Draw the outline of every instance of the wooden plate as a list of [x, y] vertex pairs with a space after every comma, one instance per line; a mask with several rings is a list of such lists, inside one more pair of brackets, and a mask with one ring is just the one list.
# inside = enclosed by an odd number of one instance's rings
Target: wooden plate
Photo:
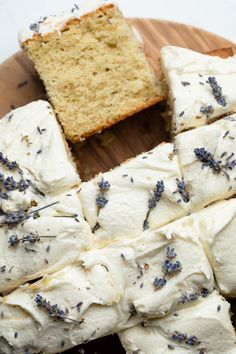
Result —
[[[127, 159], [141, 152], [151, 149], [163, 140], [167, 141], [169, 139], [168, 135], [165, 131], [163, 122], [160, 115], [162, 107], [158, 105], [144, 111], [112, 127], [82, 143], [75, 144], [72, 148], [76, 158], [82, 180], [87, 180], [99, 172], [108, 170], [119, 164]], [[236, 45], [228, 40], [194, 27], [167, 21], [136, 19], [132, 19], [131, 21], [139, 31], [143, 38], [145, 51], [149, 58], [150, 62], [157, 74], [159, 74], [158, 69], [157, 60], [159, 56], [159, 51], [162, 46], [169, 44], [185, 47], [201, 52], [205, 52], [224, 47], [231, 47], [236, 50]], [[46, 98], [44, 89], [31, 63], [21, 51], [0, 65], [0, 116], [2, 116], [15, 107], [23, 105], [31, 101], [41, 98]], [[72, 354], [78, 353], [91, 354], [118, 354], [125, 353], [120, 344], [117, 336], [113, 335], [89, 343], [66, 352]]]

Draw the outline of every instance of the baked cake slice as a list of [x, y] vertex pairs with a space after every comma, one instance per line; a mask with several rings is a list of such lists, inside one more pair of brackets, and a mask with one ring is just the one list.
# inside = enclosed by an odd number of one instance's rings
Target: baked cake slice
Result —
[[[119, 333], [120, 339], [125, 349], [127, 354], [164, 354], [168, 353], [189, 354], [193, 353], [206, 354], [204, 353], [213, 354], [219, 353], [232, 354], [236, 353], [235, 336], [235, 332], [230, 319], [230, 305], [216, 290], [207, 297], [185, 303], [182, 309], [174, 312], [162, 319], [153, 320], [148, 322], [146, 327], [140, 325], [129, 329]], [[193, 299], [195, 294], [191, 294]]]
[[[181, 229], [174, 225], [169, 229], [153, 232], [149, 231], [141, 233], [139, 238], [135, 240], [124, 240], [99, 250], [94, 249], [83, 254], [80, 261], [66, 267], [61, 270], [38, 281], [20, 288], [0, 300], [0, 313], [5, 313], [0, 322], [0, 348], [7, 348], [2, 353], [17, 352], [26, 348], [32, 352], [57, 353], [93, 339], [131, 327], [141, 322], [146, 323], [149, 317], [161, 317], [182, 307], [180, 300], [186, 292], [206, 294], [212, 291], [214, 286], [214, 279], [210, 265], [198, 238], [193, 237], [191, 222]], [[175, 228], [175, 234], [171, 231]]]
[[228, 297], [236, 297], [236, 266], [235, 261], [236, 255], [236, 251], [234, 246], [236, 241], [236, 236], [235, 232], [236, 224], [236, 199], [230, 199], [232, 200], [223, 201], [215, 204], [203, 210], [196, 214], [200, 221], [205, 231], [201, 235], [202, 241], [207, 255], [213, 269], [218, 287], [221, 293]]
[[215, 201], [229, 198], [235, 194], [236, 188], [236, 161], [235, 157], [236, 145], [236, 115], [232, 115], [221, 119], [214, 123], [182, 133], [176, 136], [175, 144], [184, 180], [189, 192], [189, 199], [191, 204], [195, 206], [195, 210], [199, 210], [205, 206]]
[[22, 30], [19, 36], [21, 45], [35, 64], [36, 69], [44, 83], [50, 100], [68, 138], [73, 142], [80, 141], [91, 135], [100, 131], [133, 114], [162, 100], [162, 86], [157, 80], [143, 52], [139, 41], [132, 28], [124, 18], [116, 5], [99, 0], [87, 2], [83, 5], [74, 7], [71, 12], [45, 18], [33, 24], [28, 28]]
[[235, 85], [236, 77], [236, 56], [225, 58], [199, 53], [188, 49], [172, 46], [166, 46], [161, 49], [161, 64], [165, 79], [169, 88], [169, 104], [172, 111], [172, 130], [174, 135], [189, 129], [205, 125], [222, 116], [236, 111], [236, 89]]
[[191, 207], [189, 200], [187, 191], [180, 187], [182, 180], [182, 176], [178, 161], [178, 157], [175, 151], [174, 145], [170, 143], [163, 143], [152, 150], [139, 155], [132, 159], [130, 159], [114, 169], [107, 172], [98, 174], [95, 178], [87, 182], [82, 183], [79, 195], [85, 216], [93, 231], [94, 235], [94, 240], [98, 247], [102, 247], [106, 244], [122, 238], [133, 238], [138, 236], [142, 230], [155, 229], [187, 214]]
[[70, 153], [51, 107], [47, 101], [37, 101], [13, 111], [0, 120], [0, 217], [0, 293], [8, 291], [26, 282], [57, 270], [77, 259], [81, 252], [91, 247], [92, 234], [89, 225], [84, 219], [83, 213], [78, 194], [80, 180]]

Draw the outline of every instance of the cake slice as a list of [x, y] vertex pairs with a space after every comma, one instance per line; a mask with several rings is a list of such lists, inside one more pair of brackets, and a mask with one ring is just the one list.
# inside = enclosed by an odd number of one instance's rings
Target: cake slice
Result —
[[204, 245], [205, 251], [209, 259], [214, 272], [217, 284], [221, 293], [228, 297], [236, 297], [236, 266], [235, 261], [236, 255], [236, 251], [234, 246], [236, 241], [235, 229], [236, 225], [236, 199], [231, 199], [231, 200], [219, 202], [201, 211], [197, 215], [204, 230], [201, 235], [202, 241]]
[[[92, 236], [90, 228], [88, 224], [84, 219], [80, 201], [78, 197], [78, 189], [76, 188], [55, 196], [47, 196], [37, 201], [37, 206], [33, 207], [28, 207], [26, 212], [22, 209], [15, 208], [14, 211], [0, 216], [0, 293], [5, 293], [10, 291], [25, 283], [39, 278], [46, 274], [50, 274], [78, 260], [82, 252], [92, 247]], [[19, 214], [23, 214], [23, 218], [18, 217]], [[31, 200], [35, 200], [33, 194]], [[6, 218], [8, 218], [8, 224], [6, 224]]]
[[[4, 156], [0, 155], [0, 169], [4, 168], [5, 172], [7, 171], [3, 163], [3, 158], [6, 157], [11, 161], [15, 161], [29, 178], [34, 180], [37, 187], [43, 194], [54, 193], [59, 193], [69, 189], [81, 182], [78, 174], [69, 149], [51, 106], [47, 101], [40, 100], [28, 104], [12, 111], [0, 120], [0, 151]], [[11, 173], [15, 174], [15, 169], [11, 169]]]
[[[141, 322], [146, 323], [149, 317], [161, 317], [182, 307], [181, 298], [186, 293], [197, 293], [203, 297], [214, 289], [214, 280], [210, 265], [198, 238], [193, 237], [192, 224], [185, 222], [186, 228], [180, 229], [173, 224], [170, 230], [166, 226], [166, 230], [152, 232], [148, 231], [142, 233], [137, 240], [124, 240], [105, 248], [87, 252], [80, 258], [82, 262], [75, 263], [37, 282], [20, 288], [0, 300], [0, 313], [5, 313], [0, 322], [0, 348], [4, 354], [11, 352], [20, 353], [22, 349], [27, 349], [34, 353], [42, 352], [48, 354], [61, 352], [84, 342], [131, 327]], [[175, 228], [175, 234], [171, 231]]]
[[236, 56], [225, 58], [199, 53], [188, 49], [172, 46], [166, 46], [161, 49], [161, 64], [165, 79], [169, 88], [169, 104], [173, 114], [172, 121], [172, 130], [174, 135], [189, 129], [205, 125], [222, 116], [236, 111], [236, 90], [235, 86], [236, 76]]
[[219, 200], [228, 198], [235, 194], [236, 190], [236, 161], [235, 157], [236, 145], [236, 115], [231, 115], [219, 120], [212, 124], [179, 134], [175, 140], [175, 144], [184, 180], [189, 192], [189, 199], [191, 204], [195, 206], [195, 210], [199, 210], [212, 202]]
[[178, 161], [178, 157], [174, 150], [174, 145], [169, 143], [163, 143], [152, 150], [127, 161], [116, 168], [110, 171], [98, 175], [93, 179], [87, 182], [81, 183], [81, 189], [79, 194], [85, 216], [93, 231], [95, 243], [98, 247], [102, 247], [108, 243], [124, 238], [133, 238], [138, 236], [142, 230], [150, 229], [152, 230], [157, 228], [187, 214], [191, 207], [189, 200], [187, 191], [180, 187], [182, 176]]
[[0, 293], [8, 291], [26, 282], [57, 270], [77, 259], [81, 252], [91, 247], [92, 234], [89, 225], [84, 219], [83, 213], [78, 194], [80, 180], [70, 153], [51, 107], [47, 101], [37, 101], [13, 111], [0, 120], [0, 256]]
[[21, 45], [32, 60], [41, 78], [44, 82], [49, 98], [68, 138], [73, 142], [81, 141], [87, 137], [100, 131], [133, 114], [162, 100], [162, 87], [155, 77], [142, 50], [140, 43], [132, 28], [123, 17], [116, 5], [99, 0], [87, 2], [83, 5], [74, 7], [71, 12], [65, 13], [55, 16], [46, 17], [21, 31], [19, 37]]
[[230, 319], [230, 305], [216, 290], [206, 298], [201, 298], [195, 301], [185, 304], [181, 310], [172, 313], [162, 319], [149, 321], [146, 327], [140, 325], [129, 329], [119, 333], [120, 339], [125, 349], [127, 354], [164, 354], [168, 353], [187, 354], [195, 353], [204, 354], [234, 354], [236, 351], [235, 336], [235, 332]]

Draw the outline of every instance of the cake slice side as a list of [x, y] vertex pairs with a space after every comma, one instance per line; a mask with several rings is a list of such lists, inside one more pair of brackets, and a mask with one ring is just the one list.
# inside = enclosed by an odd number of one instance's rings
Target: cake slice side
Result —
[[93, 134], [97, 133], [121, 120], [162, 100], [164, 94], [161, 83], [157, 80], [143, 52], [139, 41], [135, 35], [132, 28], [123, 17], [118, 8], [112, 4], [107, 4], [76, 19], [76, 11], [63, 26], [59, 31], [55, 30], [45, 34], [35, 33], [31, 39], [23, 38], [22, 46], [33, 61], [37, 70], [45, 85], [49, 98], [64, 129], [67, 138], [73, 142], [80, 141]]

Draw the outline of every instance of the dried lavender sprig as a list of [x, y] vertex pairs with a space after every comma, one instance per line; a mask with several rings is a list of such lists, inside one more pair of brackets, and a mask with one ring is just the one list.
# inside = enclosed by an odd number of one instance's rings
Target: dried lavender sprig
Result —
[[203, 165], [203, 167], [206, 166], [210, 167], [216, 175], [223, 171], [222, 170], [221, 160], [215, 160], [214, 156], [203, 147], [199, 148], [195, 148], [194, 150], [194, 153], [197, 159], [201, 161]]
[[17, 235], [13, 235], [9, 236], [8, 242], [10, 246], [15, 246], [19, 244], [20, 242], [25, 243], [27, 242], [31, 244], [35, 244], [35, 243], [40, 241], [41, 238], [56, 238], [56, 236], [46, 236], [30, 233], [28, 235], [21, 237], [23, 238], [18, 238], [18, 236]]
[[202, 289], [198, 292], [188, 294], [184, 294], [180, 297], [179, 302], [183, 304], [186, 304], [199, 299], [199, 297], [206, 298], [209, 294], [209, 290], [207, 289]]
[[79, 321], [69, 318], [67, 316], [68, 311], [65, 311], [63, 310], [56, 304], [51, 305], [50, 301], [48, 301], [39, 294], [38, 293], [34, 299], [34, 301], [37, 305], [37, 306], [42, 308], [47, 312], [49, 317], [55, 320], [59, 320], [63, 321], [66, 320], [66, 319], [76, 323], [79, 324], [83, 323], [85, 321], [83, 319]]
[[153, 210], [157, 205], [157, 204], [160, 200], [164, 191], [164, 184], [163, 180], [161, 180], [157, 182], [152, 196], [148, 201], [148, 211], [146, 215], [146, 217], [143, 223], [143, 230], [149, 229], [148, 228], [148, 220], [151, 210]]
[[217, 82], [216, 78], [214, 77], [208, 77], [208, 81], [207, 79], [206, 83], [209, 84], [212, 90], [214, 97], [218, 103], [220, 105], [224, 107], [226, 106], [226, 102], [225, 98], [222, 94], [222, 89]]
[[108, 191], [111, 185], [110, 184], [110, 183], [102, 178], [102, 179], [99, 183], [98, 181], [98, 186], [100, 190], [104, 192], [104, 191]]
[[193, 346], [199, 345], [201, 342], [197, 336], [193, 335], [188, 336], [186, 333], [182, 333], [178, 331], [173, 332], [175, 333], [170, 334], [170, 339], [178, 342], [181, 343], [185, 342], [185, 344]]
[[165, 278], [160, 278], [156, 277], [153, 283], [153, 284], [155, 291], [159, 289], [160, 289], [165, 286], [167, 281], [166, 280]]
[[52, 203], [40, 208], [27, 213], [24, 210], [20, 209], [17, 211], [12, 212], [7, 214], [5, 213], [3, 213], [4, 220], [3, 221], [0, 225], [1, 226], [7, 225], [8, 226], [13, 226], [18, 224], [30, 218], [32, 215], [33, 213], [33, 216], [42, 210], [57, 204], [60, 202], [55, 202], [53, 203]]
[[12, 212], [7, 214], [3, 214], [4, 218], [3, 222], [0, 225], [1, 226], [7, 225], [8, 226], [13, 226], [18, 224], [28, 219], [29, 218], [28, 213], [21, 209], [20, 210]]
[[180, 342], [180, 343], [186, 340], [187, 336], [186, 334], [176, 331], [174, 333], [170, 335], [170, 339], [174, 340], [175, 341]]
[[167, 282], [166, 278], [167, 276], [171, 276], [182, 270], [182, 266], [180, 262], [178, 261], [177, 261], [174, 263], [169, 260], [177, 257], [177, 252], [176, 254], [175, 249], [168, 246], [166, 250], [166, 254], [167, 260], [165, 260], [165, 261], [162, 268], [164, 274], [165, 275], [161, 278], [156, 277], [153, 282], [153, 284], [155, 291], [165, 286]]
[[182, 266], [180, 262], [180, 261], [173, 262], [175, 263], [168, 261], [170, 260], [165, 260], [163, 267], [163, 271], [165, 275], [172, 275], [182, 270]]
[[5, 167], [11, 171], [17, 169], [21, 170], [20, 169], [18, 163], [15, 161], [10, 161], [5, 155], [5, 158], [2, 152], [0, 152], [0, 164], [1, 164]]
[[15, 181], [14, 177], [13, 176], [9, 176], [5, 178], [3, 174], [0, 174], [0, 180], [3, 185], [7, 191], [19, 190], [21, 192], [25, 191], [30, 185], [30, 181], [28, 180], [24, 180], [22, 177], [19, 182]]
[[212, 105], [208, 105], [210, 106], [203, 106], [200, 108], [200, 112], [204, 114], [208, 117], [210, 115], [214, 113], [214, 109], [213, 109]]
[[226, 163], [224, 164], [223, 165], [222, 160], [216, 160], [213, 155], [209, 152], [203, 147], [199, 148], [195, 148], [194, 151], [195, 155], [202, 163], [203, 167], [207, 166], [211, 168], [215, 174], [224, 173], [229, 180], [229, 174], [228, 176], [227, 170], [232, 170], [236, 165], [236, 159], [232, 160], [230, 159], [234, 156], [234, 152], [229, 156], [226, 159]]
[[108, 199], [102, 195], [100, 197], [99, 195], [96, 199], [96, 203], [97, 205], [100, 209], [106, 207], [104, 206], [108, 203]]
[[199, 296], [199, 294], [197, 293], [193, 293], [189, 294], [183, 294], [180, 298], [179, 302], [183, 304], [185, 304], [198, 300]]
[[8, 200], [6, 199], [8, 199], [8, 195], [6, 193], [2, 192], [0, 192], [0, 199]]
[[201, 342], [197, 336], [193, 335], [192, 335], [188, 337], [187, 338], [185, 342], [187, 345], [195, 346], [200, 344]]
[[181, 195], [182, 200], [186, 203], [188, 203], [190, 199], [189, 194], [189, 192], [183, 177], [182, 177], [181, 181], [180, 179], [176, 178], [176, 182], [179, 194]]
[[167, 258], [171, 259], [176, 257], [177, 256], [177, 252], [176, 254], [175, 249], [168, 246], [167, 249], [166, 254]]
[[107, 203], [108, 203], [108, 199], [104, 196], [105, 192], [109, 190], [110, 186], [110, 183], [102, 178], [102, 179], [99, 183], [98, 181], [98, 186], [100, 190], [101, 194], [96, 198], [96, 204], [98, 207], [100, 212], [100, 209], [104, 208]]

